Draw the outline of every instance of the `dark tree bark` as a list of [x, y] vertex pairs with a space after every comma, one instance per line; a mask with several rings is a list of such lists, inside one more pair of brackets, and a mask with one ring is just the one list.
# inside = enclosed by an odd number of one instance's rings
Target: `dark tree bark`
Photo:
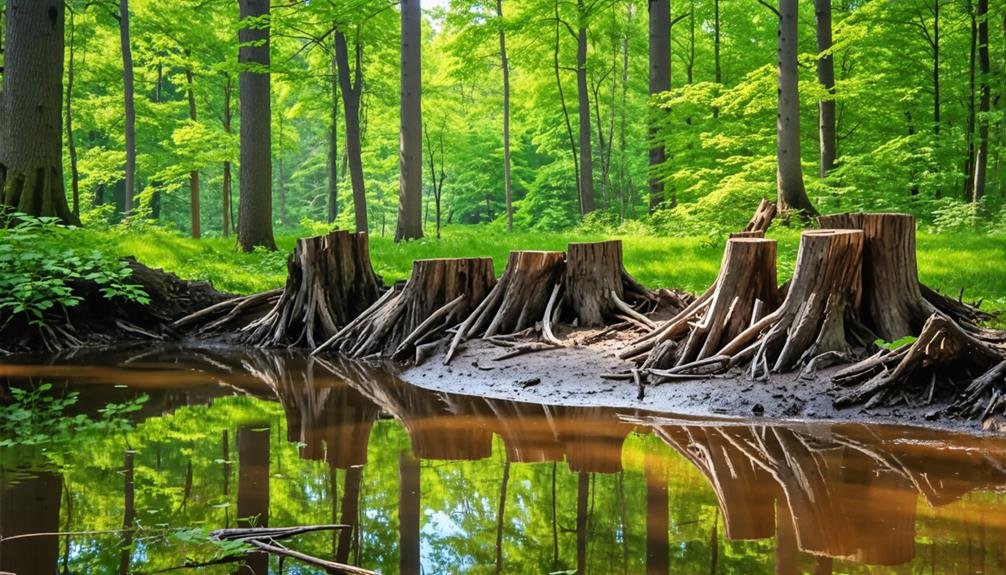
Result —
[[401, 130], [399, 210], [395, 238], [396, 242], [423, 237], [422, 220], [422, 121], [421, 98], [421, 25], [422, 13], [420, 0], [401, 0], [401, 84], [400, 88], [401, 102], [400, 112]]
[[973, 172], [974, 179], [970, 198], [974, 203], [981, 199], [985, 194], [989, 133], [988, 113], [990, 109], [990, 85], [989, 81], [990, 69], [989, 47], [988, 0], [977, 0], [979, 66], [981, 75], [978, 126], [978, 142]]
[[[649, 0], [649, 92], [651, 96], [670, 90], [670, 0]], [[656, 168], [663, 164], [665, 157], [665, 150], [663, 144], [658, 142], [659, 128], [657, 127], [660, 111], [653, 109], [651, 113], [650, 128], [649, 132], [651, 143], [649, 154], [650, 177], [649, 184], [651, 213], [665, 201], [665, 187], [663, 181], [653, 175]]]
[[[222, 202], [222, 233], [224, 237], [229, 237], [231, 229], [232, 215], [232, 203], [231, 199], [232, 187], [232, 169], [230, 160], [223, 161], [222, 192], [221, 196]], [[232, 134], [232, 111], [231, 107], [232, 89], [232, 80], [231, 75], [227, 72], [224, 91], [224, 100], [223, 119], [224, 129], [227, 134]]]
[[777, 161], [777, 179], [778, 197], [777, 202], [781, 212], [790, 209], [800, 211], [803, 217], [813, 216], [818, 214], [808, 198], [804, 184], [801, 163], [799, 95], [798, 90], [798, 48], [797, 43], [798, 21], [798, 0], [780, 0], [777, 59], [778, 73]]
[[345, 471], [344, 484], [341, 506], [341, 514], [340, 523], [351, 526], [349, 529], [339, 530], [337, 550], [335, 554], [335, 561], [339, 563], [348, 563], [351, 549], [354, 545], [355, 538], [359, 533], [358, 517], [359, 513], [362, 475], [362, 466], [352, 466]]
[[286, 208], [286, 188], [284, 137], [284, 115], [281, 109], [278, 119], [279, 136], [278, 147], [278, 167], [279, 207], [278, 211], [281, 226], [285, 227], [287, 225]]
[[933, 124], [934, 134], [939, 135], [941, 126], [941, 107], [940, 84], [940, 43], [939, 20], [940, 15], [939, 8], [940, 0], [933, 0], [932, 6], [933, 14], [933, 33], [930, 41], [933, 62], [932, 77], [934, 98], [933, 103]]
[[77, 222], [67, 204], [62, 177], [62, 86], [64, 47], [64, 4], [56, 0], [8, 3], [5, 26], [6, 38], [4, 61], [3, 89], [0, 93], [0, 188], [3, 197], [0, 205], [32, 215], [57, 217], [68, 224]]
[[272, 181], [271, 147], [270, 46], [270, 0], [239, 0], [241, 24], [239, 31], [239, 61], [242, 66], [239, 78], [240, 116], [241, 126], [240, 135], [239, 198], [238, 243], [243, 251], [252, 251], [257, 245], [276, 250], [273, 234], [271, 185]]
[[593, 161], [591, 139], [591, 125], [589, 96], [587, 80], [587, 47], [586, 10], [583, 0], [578, 0], [578, 9], [579, 21], [578, 28], [577, 73], [580, 161], [580, 173], [581, 217], [595, 210], [595, 196], [593, 180]]
[[338, 101], [339, 97], [338, 60], [336, 52], [333, 50], [330, 64], [331, 70], [330, 88], [331, 93], [330, 123], [328, 136], [329, 140], [329, 147], [327, 161], [328, 192], [327, 197], [327, 219], [328, 223], [334, 222], [338, 215], [338, 164], [339, 160], [338, 151]]
[[507, 218], [507, 230], [512, 232], [513, 222], [512, 191], [510, 146], [510, 78], [509, 61], [507, 56], [505, 26], [503, 19], [502, 0], [496, 0], [496, 11], [498, 22], [503, 85], [503, 124], [505, 199]]
[[360, 104], [363, 83], [362, 60], [362, 46], [357, 42], [355, 46], [355, 67], [352, 80], [350, 76], [348, 50], [344, 31], [336, 31], [335, 36], [335, 48], [338, 65], [338, 74], [343, 103], [346, 129], [346, 151], [353, 196], [356, 232], [368, 232], [367, 206], [361, 154]]
[[667, 485], [668, 481], [667, 470], [664, 463], [657, 454], [647, 453], [644, 459], [644, 469], [646, 488], [646, 571], [647, 575], [666, 575], [669, 571], [669, 542], [668, 538], [669, 528], [668, 490]]
[[[425, 138], [429, 163], [430, 175], [432, 182], [432, 191], [434, 195], [435, 207], [435, 215], [436, 237], [439, 240], [441, 236], [441, 209], [442, 191], [445, 177], [444, 162], [444, 140], [443, 135], [444, 129], [442, 125], [439, 134], [439, 146], [435, 149], [426, 125], [424, 125]], [[439, 171], [437, 168], [437, 161], [439, 158]]]
[[716, 83], [722, 83], [721, 56], [721, 36], [720, 13], [720, 0], [714, 0], [714, 77]]
[[119, 20], [120, 42], [123, 65], [124, 108], [125, 150], [126, 157], [125, 174], [124, 211], [127, 215], [132, 212], [136, 187], [136, 144], [135, 121], [134, 74], [130, 40], [128, 0], [119, 0]]
[[[199, 171], [195, 169], [190, 171], [189, 177], [190, 183], [191, 231], [191, 236], [197, 239], [201, 237], [200, 218], [200, 180]], [[197, 110], [194, 92], [193, 79], [194, 75], [191, 66], [188, 66], [185, 71], [189, 119], [194, 123], [198, 121]], [[191, 50], [186, 50], [186, 57], [191, 59]]]
[[400, 456], [399, 469], [399, 572], [403, 575], [420, 575], [420, 507], [421, 495], [419, 462], [409, 451], [403, 451]]
[[555, 31], [553, 50], [553, 68], [556, 81], [572, 158], [577, 198], [581, 213], [583, 212], [579, 161], [576, 143], [573, 132], [560, 75], [560, 31], [561, 21], [559, 13], [559, 0], [556, 0], [554, 5]]
[[629, 59], [629, 42], [633, 11], [633, 6], [630, 4], [626, 6], [627, 17], [626, 30], [623, 34], [621, 46], [622, 65], [621, 76], [621, 95], [619, 127], [619, 176], [618, 191], [621, 221], [626, 220], [627, 196], [626, 191], [630, 184], [627, 178], [626, 169], [626, 150], [627, 146], [626, 129]]
[[[258, 424], [239, 427], [237, 431], [238, 461], [237, 526], [241, 528], [256, 527], [268, 527], [270, 500], [269, 477], [270, 447], [270, 428], [266, 422]], [[268, 553], [253, 553], [246, 558], [244, 564], [237, 570], [238, 575], [251, 575], [267, 573], [269, 560]]]
[[836, 156], [836, 104], [834, 99], [835, 89], [834, 58], [830, 53], [824, 54], [832, 48], [832, 29], [831, 0], [815, 0], [815, 10], [817, 26], [817, 47], [819, 54], [817, 62], [817, 70], [818, 80], [827, 93], [827, 97], [819, 100], [819, 176], [823, 178], [834, 168]]
[[74, 217], [79, 219], [80, 210], [79, 191], [79, 175], [77, 155], [73, 129], [73, 119], [72, 96], [75, 78], [75, 32], [73, 11], [70, 15], [70, 38], [68, 58], [67, 80], [65, 98], [65, 121], [67, 145], [71, 175], [72, 205], [72, 212]]

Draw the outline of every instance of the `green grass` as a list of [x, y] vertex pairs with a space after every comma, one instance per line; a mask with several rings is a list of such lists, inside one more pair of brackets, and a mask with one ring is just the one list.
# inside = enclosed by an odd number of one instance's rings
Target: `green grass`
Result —
[[[220, 289], [237, 293], [249, 293], [282, 286], [286, 276], [285, 259], [297, 236], [277, 237], [280, 253], [257, 252], [245, 255], [237, 250], [233, 239], [215, 238], [196, 241], [166, 232], [87, 231], [87, 240], [110, 246], [121, 255], [133, 255], [146, 264], [172, 271], [187, 279], [209, 279]], [[934, 234], [920, 232], [918, 236], [918, 257], [921, 280], [929, 286], [955, 296], [963, 286], [967, 300], [984, 298], [990, 308], [1006, 309], [1006, 236], [975, 233]], [[442, 240], [430, 238], [396, 245], [389, 237], [371, 236], [371, 253], [375, 270], [389, 283], [408, 278], [414, 258], [492, 256], [497, 273], [501, 273], [509, 251], [522, 249], [563, 250], [568, 242], [607, 239], [601, 235], [508, 233], [491, 232], [481, 227], [456, 226], [445, 230]], [[676, 287], [694, 292], [703, 290], [715, 279], [725, 241], [701, 237], [683, 237], [623, 236], [626, 269], [640, 281], [649, 287]], [[798, 231], [776, 228], [768, 236], [779, 240], [779, 275], [781, 282], [791, 275], [799, 239]]]

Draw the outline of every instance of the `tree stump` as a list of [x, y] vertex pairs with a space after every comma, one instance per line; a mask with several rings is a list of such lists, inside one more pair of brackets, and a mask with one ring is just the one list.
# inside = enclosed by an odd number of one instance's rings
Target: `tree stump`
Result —
[[955, 320], [976, 321], [983, 315], [972, 307], [942, 296], [920, 284], [917, 271], [915, 217], [906, 214], [888, 213], [869, 214], [860, 212], [818, 217], [818, 221], [822, 228], [862, 230], [864, 234], [862, 322], [887, 342], [918, 334], [930, 316], [939, 309]]
[[358, 358], [373, 356], [401, 358], [413, 352], [417, 346], [439, 339], [448, 327], [455, 325], [458, 319], [470, 315], [486, 297], [495, 283], [492, 260], [488, 258], [463, 258], [459, 259], [431, 259], [414, 261], [412, 275], [404, 285], [397, 286], [318, 348], [315, 353], [331, 347], [347, 356]]
[[648, 290], [639, 284], [623, 269], [622, 246], [620, 239], [598, 242], [568, 244], [563, 289], [566, 304], [580, 327], [605, 325], [605, 320], [625, 308], [618, 306], [627, 300], [632, 301], [649, 300], [653, 297]]
[[[736, 238], [728, 240], [717, 280], [703, 297], [703, 301], [689, 312], [680, 314], [665, 324], [646, 340], [652, 342], [655, 349], [645, 357], [644, 367], [658, 369], [683, 365], [708, 358], [766, 314], [774, 311], [779, 306], [779, 291], [777, 287], [776, 261], [777, 241], [755, 238]], [[672, 345], [658, 345], [662, 342], [672, 342]], [[681, 341], [686, 332], [688, 337]]]
[[566, 255], [562, 252], [534, 251], [511, 251], [504, 272], [485, 300], [459, 325], [443, 362], [449, 363], [459, 343], [470, 337], [490, 337], [495, 335], [519, 332], [534, 325], [537, 321], [550, 322], [545, 315], [551, 301], [554, 307], [554, 297], [550, 297], [561, 280]]
[[777, 213], [777, 207], [776, 202], [763, 198], [760, 202], [750, 221], [740, 233], [761, 233], [761, 238], [768, 229]]

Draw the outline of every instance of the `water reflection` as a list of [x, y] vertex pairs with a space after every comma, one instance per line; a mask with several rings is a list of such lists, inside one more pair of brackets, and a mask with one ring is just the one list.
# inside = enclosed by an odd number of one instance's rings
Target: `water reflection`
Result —
[[[169, 536], [152, 537], [151, 524], [173, 528], [342, 523], [351, 528], [303, 540], [303, 549], [323, 557], [388, 572], [412, 573], [449, 571], [542, 572], [576, 568], [579, 572], [849, 572], [857, 565], [890, 566], [910, 564], [938, 572], [991, 572], [1002, 566], [1005, 508], [999, 494], [1006, 483], [1006, 441], [918, 429], [848, 424], [757, 425], [743, 422], [684, 420], [641, 411], [543, 405], [434, 392], [405, 384], [386, 369], [352, 362], [313, 359], [291, 352], [167, 349], [57, 358], [49, 365], [2, 365], [0, 375], [11, 386], [28, 381], [61, 381], [82, 393], [74, 410], [87, 413], [136, 389], [152, 397], [132, 418], [135, 428], [126, 439], [90, 439], [79, 450], [101, 450], [87, 462], [71, 454], [54, 457], [62, 466], [28, 474], [4, 468], [0, 513], [0, 536], [137, 527], [137, 541], [129, 546], [131, 533], [9, 539], [0, 543], [0, 570], [21, 573], [51, 572], [60, 564], [70, 572], [145, 572], [182, 565], [190, 551]], [[223, 565], [221, 573], [265, 573], [271, 559], [255, 554], [241, 567]]]

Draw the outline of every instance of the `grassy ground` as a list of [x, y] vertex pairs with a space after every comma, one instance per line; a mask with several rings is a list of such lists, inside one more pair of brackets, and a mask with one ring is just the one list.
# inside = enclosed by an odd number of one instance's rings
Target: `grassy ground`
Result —
[[[233, 239], [216, 238], [197, 241], [163, 232], [132, 233], [103, 231], [86, 233], [97, 236], [89, 239], [114, 247], [121, 255], [133, 255], [146, 264], [172, 271], [187, 279], [210, 279], [219, 289], [240, 293], [248, 293], [281, 286], [286, 278], [285, 258], [295, 243], [295, 235], [276, 238], [281, 251], [244, 254], [236, 251]], [[921, 279], [933, 288], [956, 295], [963, 286], [966, 299], [984, 298], [990, 307], [1006, 310], [1006, 236], [971, 233], [939, 234], [920, 233], [918, 237], [918, 258]], [[414, 258], [491, 256], [498, 273], [502, 272], [508, 251], [516, 249], [563, 250], [568, 242], [606, 239], [600, 236], [565, 234], [491, 233], [479, 227], [456, 227], [445, 230], [442, 240], [428, 239], [400, 244], [378, 236], [371, 237], [371, 254], [376, 271], [389, 283], [407, 278]], [[715, 279], [725, 241], [706, 238], [623, 236], [626, 268], [641, 282], [652, 287], [676, 287], [695, 292], [704, 289]], [[781, 282], [792, 273], [799, 236], [797, 231], [776, 228], [769, 236], [779, 240], [779, 273]]]

